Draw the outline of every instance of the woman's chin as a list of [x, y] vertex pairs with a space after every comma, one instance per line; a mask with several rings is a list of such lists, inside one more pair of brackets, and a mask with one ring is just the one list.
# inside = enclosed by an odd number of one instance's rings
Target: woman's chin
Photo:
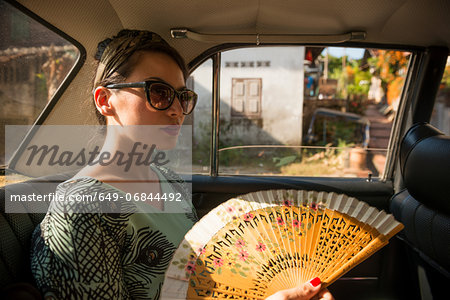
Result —
[[170, 150], [174, 149], [177, 145], [178, 137], [175, 137], [175, 138], [171, 140], [169, 139], [162, 140], [155, 143], [156, 147], [156, 149], [161, 150]]

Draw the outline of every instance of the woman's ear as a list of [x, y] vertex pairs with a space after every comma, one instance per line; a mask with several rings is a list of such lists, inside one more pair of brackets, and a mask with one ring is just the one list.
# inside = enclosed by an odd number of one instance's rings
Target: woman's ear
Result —
[[111, 91], [107, 88], [102, 86], [98, 86], [94, 91], [94, 99], [97, 110], [103, 115], [106, 116], [113, 116], [115, 113], [114, 108], [111, 103], [111, 95], [112, 95]]

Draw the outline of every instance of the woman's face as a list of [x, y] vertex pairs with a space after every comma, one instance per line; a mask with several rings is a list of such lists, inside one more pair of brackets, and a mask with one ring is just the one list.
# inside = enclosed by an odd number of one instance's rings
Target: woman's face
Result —
[[[171, 106], [166, 110], [161, 111], [153, 108], [147, 101], [144, 88], [122, 88], [124, 89], [111, 90], [111, 96], [110, 100], [114, 110], [114, 115], [109, 117], [108, 124], [115, 124], [130, 128], [137, 127], [129, 125], [153, 125], [151, 126], [139, 126], [139, 137], [134, 134], [131, 135], [140, 141], [143, 136], [152, 137], [152, 143], [159, 145], [159, 149], [168, 148], [173, 148], [176, 143], [180, 128], [183, 123], [185, 116], [178, 98], [176, 98]], [[125, 82], [139, 82], [151, 79], [160, 80], [167, 83], [177, 90], [184, 88], [185, 84], [183, 73], [175, 61], [167, 54], [155, 52], [142, 51], [135, 54], [132, 58], [137, 60], [133, 70]], [[156, 136], [160, 138], [155, 142]], [[132, 128], [131, 132], [136, 132]]]
[[[116, 114], [116, 121], [122, 125], [181, 125], [184, 120], [181, 104], [177, 98], [169, 109], [162, 111], [157, 110], [151, 107], [146, 98], [145, 92], [143, 88], [125, 88], [113, 91], [116, 97], [113, 101]], [[133, 70], [128, 77], [126, 82], [139, 82], [150, 79], [163, 80], [177, 90], [181, 89], [185, 87], [185, 83], [182, 71], [171, 57], [163, 53], [142, 51], [132, 55], [137, 57], [131, 58], [137, 60]]]

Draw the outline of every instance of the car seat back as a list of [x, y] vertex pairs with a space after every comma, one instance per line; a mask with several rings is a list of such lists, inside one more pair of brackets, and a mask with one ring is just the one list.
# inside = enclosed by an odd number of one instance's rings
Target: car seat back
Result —
[[426, 280], [432, 295], [436, 296], [445, 291], [446, 284], [450, 283], [450, 138], [432, 126], [426, 123], [420, 123], [411, 127], [402, 140], [400, 152], [401, 171], [405, 189], [393, 196], [390, 205], [391, 211], [398, 220], [403, 223], [405, 227], [400, 237], [407, 243], [411, 260], [421, 285]]

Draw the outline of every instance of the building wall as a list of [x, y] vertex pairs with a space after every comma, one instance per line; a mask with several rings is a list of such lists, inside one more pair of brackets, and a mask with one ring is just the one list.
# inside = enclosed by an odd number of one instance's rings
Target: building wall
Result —
[[[234, 138], [236, 143], [239, 139], [248, 144], [276, 144], [301, 145], [302, 133], [303, 97], [304, 73], [304, 47], [261, 47], [259, 48], [241, 49], [224, 52], [222, 56], [220, 80], [221, 96], [220, 112], [221, 116], [221, 139]], [[233, 78], [262, 78], [261, 117], [232, 117], [231, 111], [232, 83]], [[212, 64], [210, 60], [198, 68], [193, 74], [194, 82], [194, 88], [199, 95], [199, 100], [194, 115], [194, 133], [196, 137], [200, 136], [199, 130], [210, 127], [211, 115]], [[270, 66], [266, 66], [266, 62], [270, 62]], [[249, 66], [252, 61], [254, 66]], [[257, 67], [259, 61], [261, 66]]]

